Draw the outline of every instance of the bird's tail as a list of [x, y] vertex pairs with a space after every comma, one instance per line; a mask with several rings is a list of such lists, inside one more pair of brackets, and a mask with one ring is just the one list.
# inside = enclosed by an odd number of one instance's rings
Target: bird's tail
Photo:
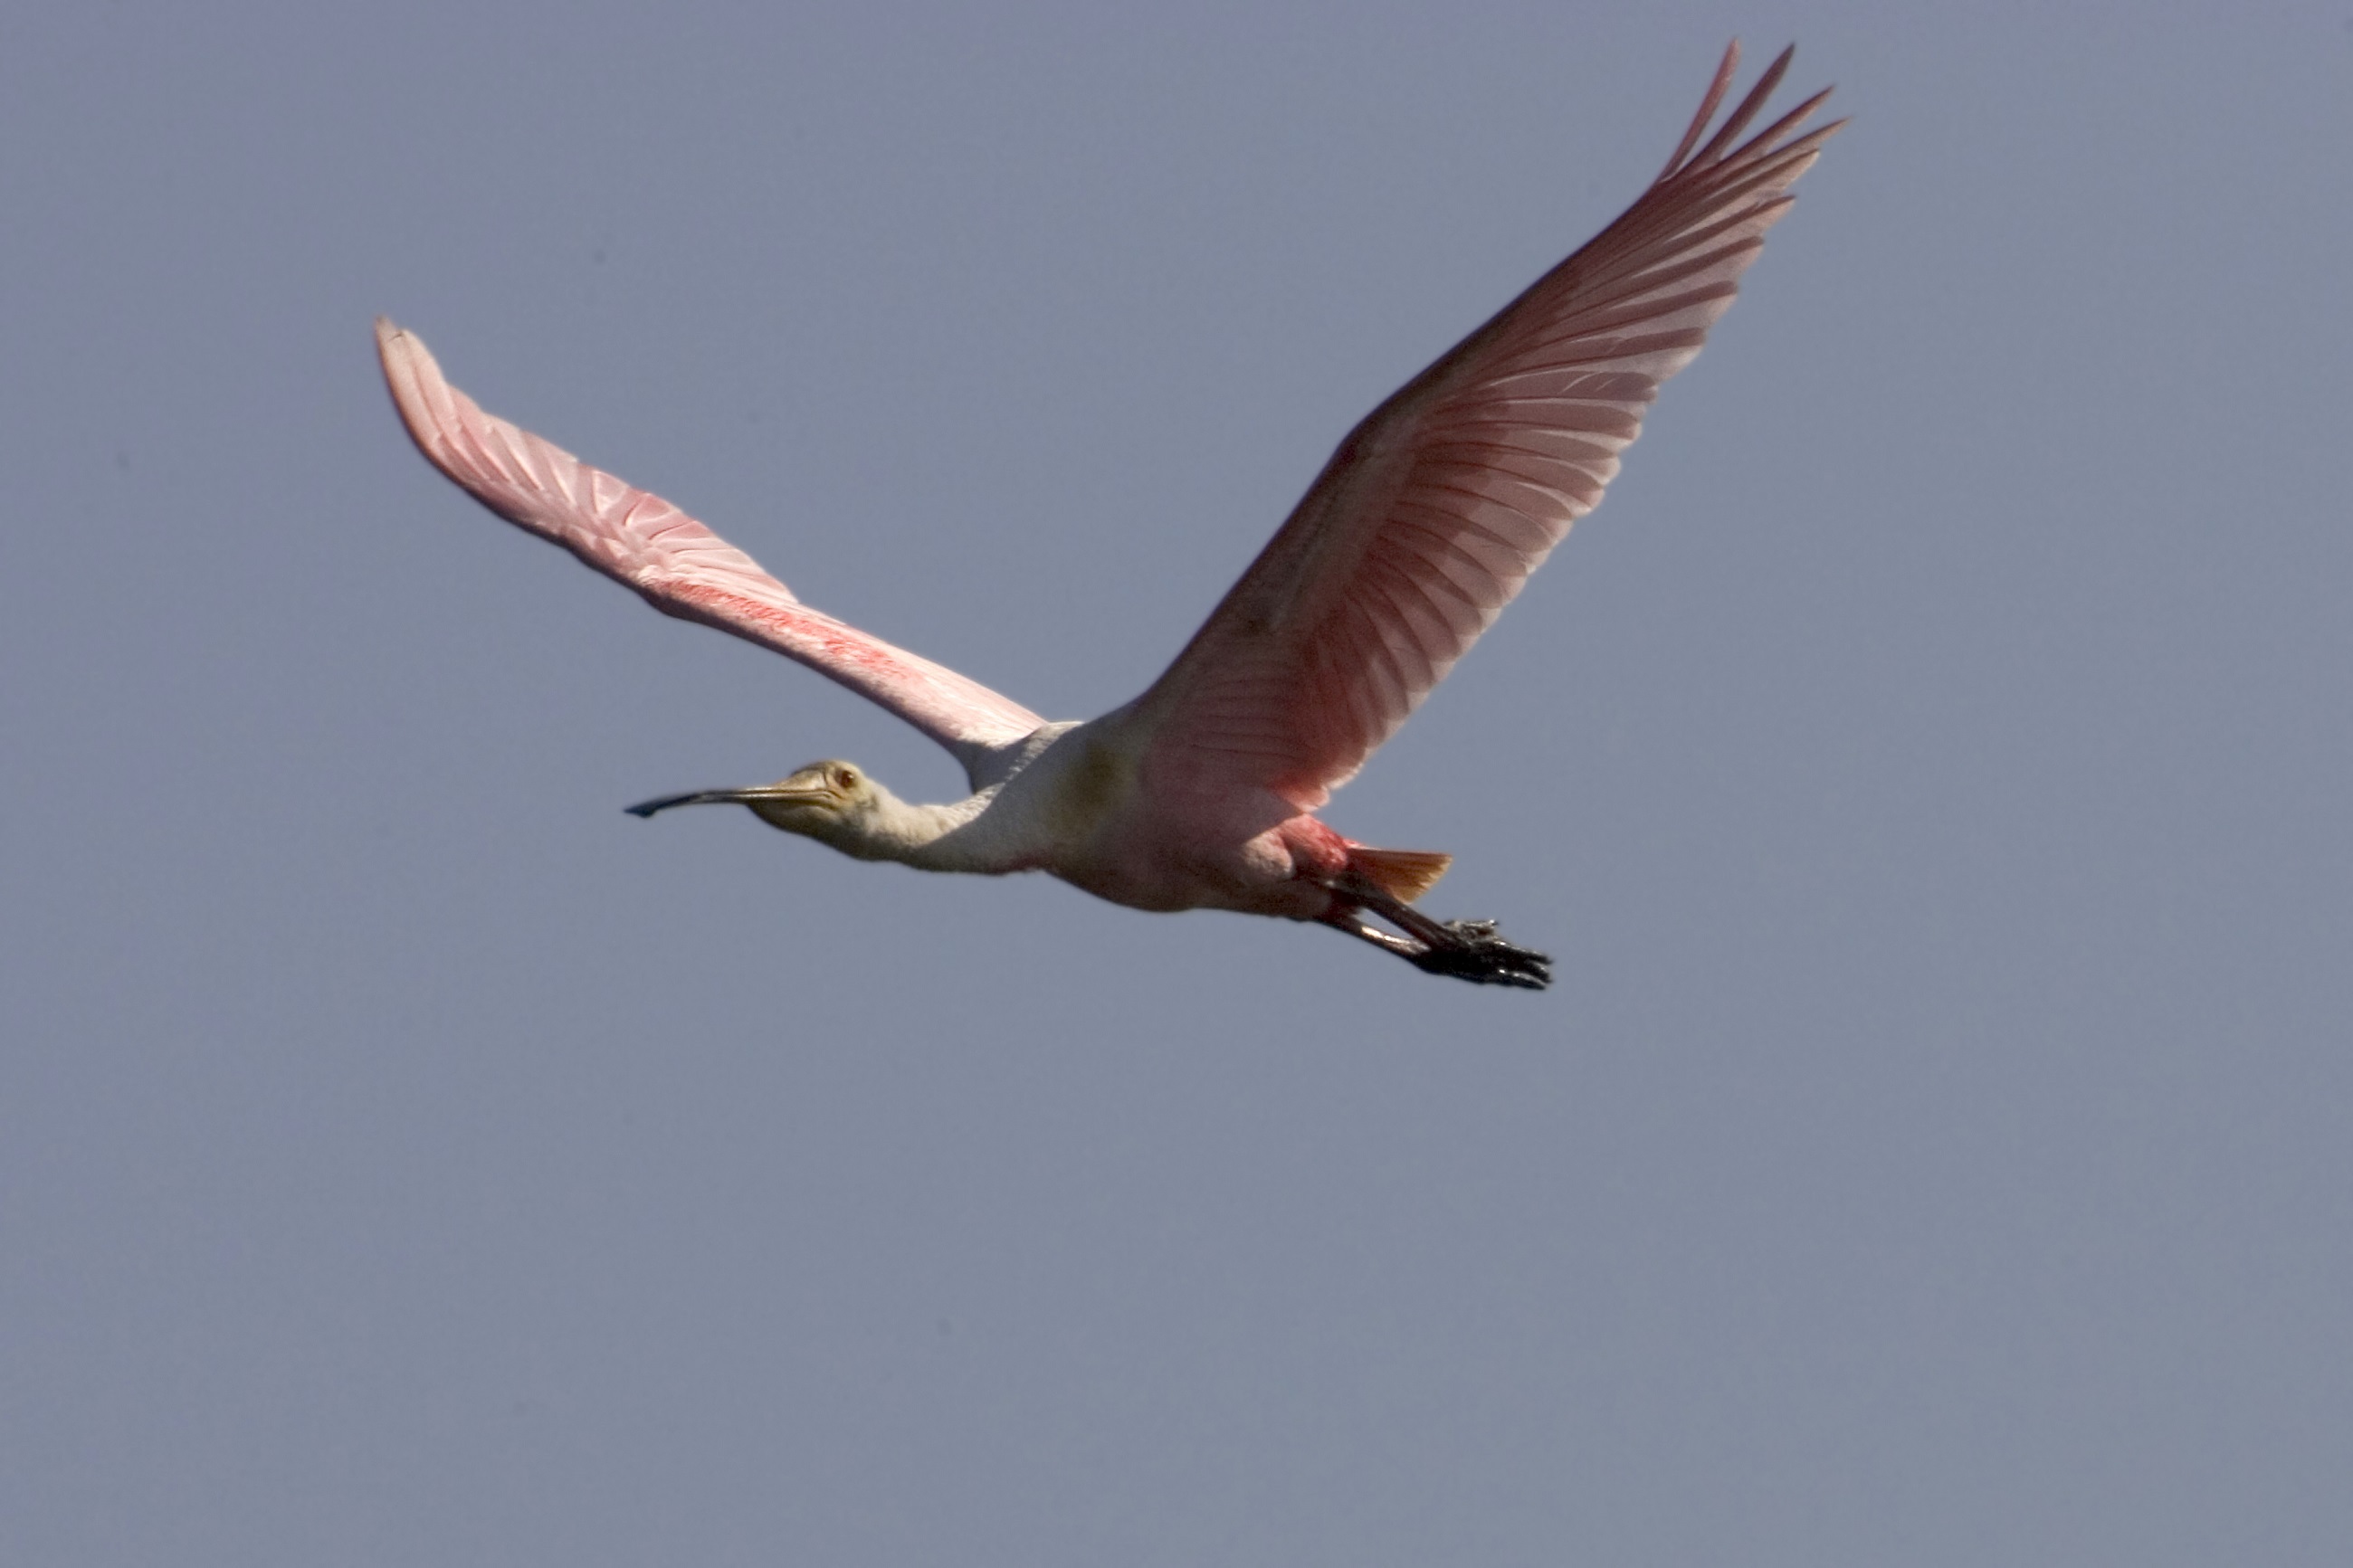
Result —
[[1398, 902], [1411, 904], [1435, 886], [1451, 866], [1451, 857], [1444, 853], [1375, 847], [1352, 842], [1348, 846], [1349, 869]]

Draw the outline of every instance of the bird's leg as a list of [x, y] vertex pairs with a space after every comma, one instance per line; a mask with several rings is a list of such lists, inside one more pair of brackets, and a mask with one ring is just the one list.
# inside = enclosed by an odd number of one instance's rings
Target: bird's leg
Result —
[[1335, 904], [1333, 910], [1321, 918], [1321, 922], [1413, 962], [1428, 951], [1424, 944], [1380, 929], [1363, 921], [1350, 906]]
[[[1437, 921], [1377, 889], [1351, 887], [1322, 919], [1323, 922], [1398, 955], [1427, 973], [1450, 975], [1474, 983], [1541, 990], [1550, 985], [1550, 957], [1502, 940], [1493, 921]], [[1360, 915], [1373, 913], [1407, 934], [1400, 936], [1370, 925]]]

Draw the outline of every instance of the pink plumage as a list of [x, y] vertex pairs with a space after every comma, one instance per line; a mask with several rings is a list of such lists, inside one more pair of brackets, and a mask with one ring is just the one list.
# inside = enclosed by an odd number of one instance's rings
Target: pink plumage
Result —
[[1723, 151], [1756, 114], [1792, 58], [1785, 50], [1704, 152], [1690, 153], [1733, 79], [1734, 47], [1668, 169], [1630, 210], [1368, 416], [1344, 441], [1281, 531], [1142, 702], [1161, 721], [1146, 776], [1173, 794], [1218, 795], [1247, 784], [1274, 789], [1301, 810], [1316, 810], [1406, 719], [1507, 605], [1577, 520], [1599, 504], [1661, 383], [1692, 361], [1791, 198], [1786, 194], [1837, 125], [1784, 140], [1828, 95], [1819, 94], [1733, 153]]
[[1445, 856], [1353, 845], [1313, 816], [1449, 672], [1578, 519], [1598, 504], [1661, 384], [1694, 359], [1836, 123], [1801, 133], [1825, 91], [1741, 142], [1790, 61], [1787, 49], [1711, 136], [1738, 60], [1733, 45], [1665, 171], [1625, 214], [1376, 409], [1347, 437], [1280, 531], [1160, 679], [1139, 699], [1089, 723], [1051, 723], [980, 684], [807, 607], [747, 555], [670, 504], [482, 410], [448, 383], [418, 339], [379, 321], [377, 344], [395, 404], [426, 458], [499, 515], [560, 545], [670, 615], [701, 621], [781, 652], [887, 708], [944, 746], [965, 764], [975, 793], [957, 804], [910, 805], [846, 763], [818, 763], [775, 784], [668, 797], [632, 810], [725, 802], [859, 857], [975, 873], [1042, 868], [1110, 900], [1144, 909], [1222, 908], [1329, 923], [1437, 973], [1536, 989], [1548, 983], [1550, 960], [1502, 941], [1490, 921], [1435, 921], [1409, 906], [1445, 869]]
[[670, 503], [594, 468], [544, 439], [487, 413], [448, 382], [421, 340], [380, 319], [375, 327], [379, 355], [396, 405], [422, 455], [498, 515], [568, 550], [591, 567], [628, 585], [665, 614], [710, 625], [790, 657], [890, 710], [967, 763], [1022, 740], [1045, 723], [1038, 715], [970, 679], [805, 605], [751, 557]]

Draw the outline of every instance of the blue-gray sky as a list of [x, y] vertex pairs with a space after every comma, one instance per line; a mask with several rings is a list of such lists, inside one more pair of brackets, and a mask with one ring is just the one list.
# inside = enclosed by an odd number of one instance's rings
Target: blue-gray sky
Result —
[[[19, 5], [0, 24], [0, 1556], [25, 1564], [1197, 1564], [2341, 1563], [2353, 1547], [2353, 615], [2352, 10], [2338, 6], [1512, 5], [196, 7]], [[1360, 414], [1640, 193], [1735, 33], [1854, 116], [1597, 512], [1328, 818], [1356, 838], [1455, 853], [1440, 912], [1493, 915], [1560, 963], [1541, 997], [1437, 982], [1328, 932], [1233, 917], [1133, 914], [1041, 879], [955, 880], [859, 865], [724, 812], [630, 820], [627, 802], [846, 754], [917, 797], [957, 782], [921, 737], [782, 660], [648, 609], [462, 499], [402, 438], [371, 362], [373, 314], [416, 328], [484, 405], [687, 506], [821, 605], [1063, 717], [1113, 707], [1157, 672]]]

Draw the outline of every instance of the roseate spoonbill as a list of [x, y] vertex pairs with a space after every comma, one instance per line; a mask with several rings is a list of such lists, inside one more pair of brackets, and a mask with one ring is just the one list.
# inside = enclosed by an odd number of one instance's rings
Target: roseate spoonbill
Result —
[[1346, 437], [1293, 514], [1166, 672], [1139, 698], [1090, 722], [1050, 722], [995, 691], [807, 606], [749, 557], [674, 507], [481, 410], [448, 383], [421, 341], [380, 319], [376, 340], [393, 400], [424, 457], [496, 514], [566, 549], [673, 616], [700, 621], [785, 654], [891, 710], [944, 746], [964, 765], [973, 793], [953, 804], [907, 804], [849, 762], [818, 761], [774, 784], [673, 795], [628, 808], [641, 817], [688, 804], [742, 804], [767, 824], [858, 857], [944, 872], [1047, 871], [1107, 900], [1155, 912], [1209, 907], [1324, 923], [1435, 973], [1484, 984], [1544, 988], [1551, 959], [1504, 942], [1490, 921], [1438, 921], [1412, 907], [1451, 864], [1448, 855], [1374, 847], [1342, 837], [1314, 815], [1445, 676], [1579, 517], [1599, 503], [1660, 384], [1693, 359], [1836, 123], [1799, 133], [1826, 91], [1739, 142], [1792, 58], [1786, 49], [1712, 137], [1707, 134], [1738, 64], [1734, 44], [1665, 170], [1624, 215], [1381, 405]]

